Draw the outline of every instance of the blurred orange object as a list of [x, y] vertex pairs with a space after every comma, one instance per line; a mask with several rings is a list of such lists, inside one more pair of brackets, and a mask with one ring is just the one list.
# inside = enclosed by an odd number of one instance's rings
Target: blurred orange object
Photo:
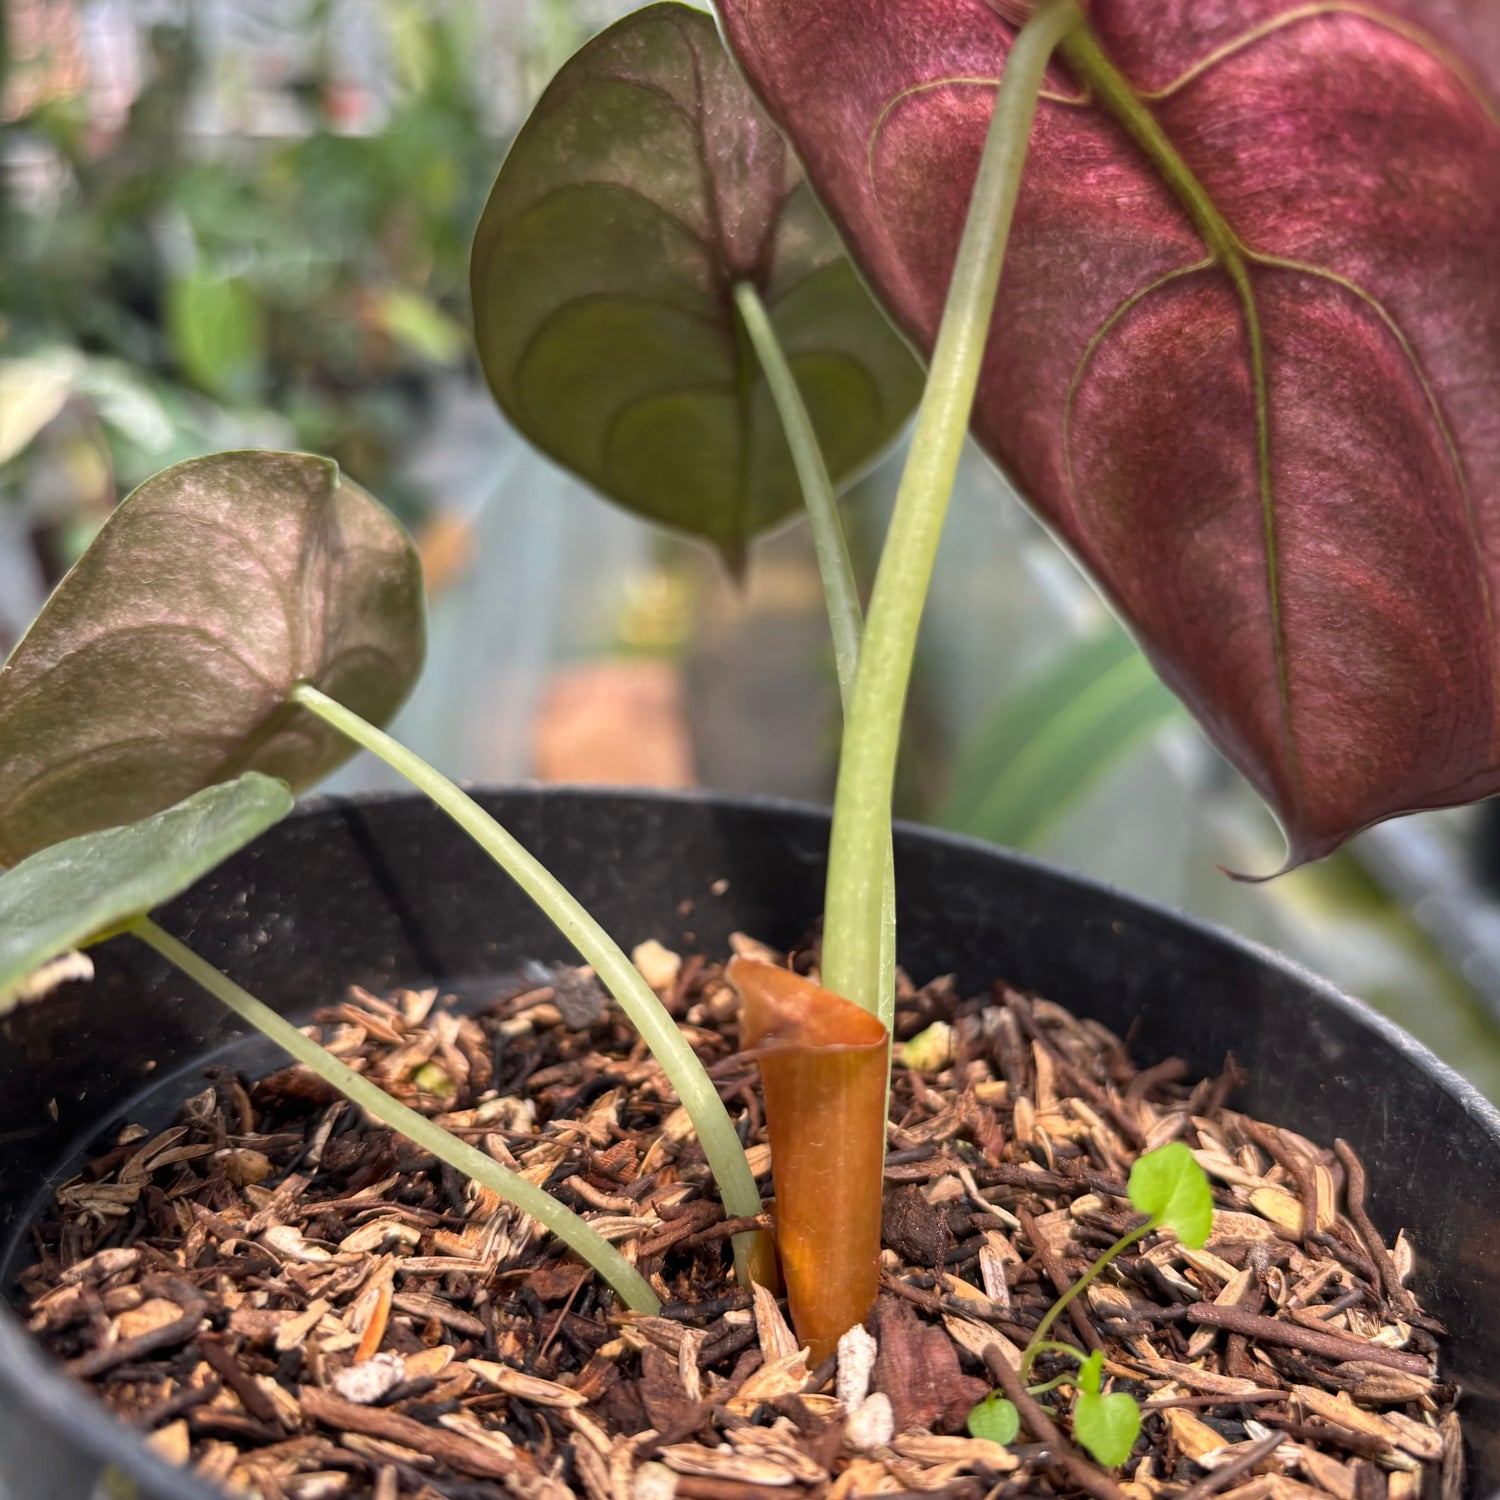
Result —
[[544, 691], [535, 729], [534, 774], [543, 781], [573, 782], [670, 788], [694, 785], [691, 747], [682, 708], [682, 691], [677, 667], [666, 660], [622, 659], [591, 662], [558, 671]]

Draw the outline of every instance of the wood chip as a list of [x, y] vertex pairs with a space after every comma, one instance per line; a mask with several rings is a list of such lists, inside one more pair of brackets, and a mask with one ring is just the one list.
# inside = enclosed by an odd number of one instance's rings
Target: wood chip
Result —
[[761, 1456], [728, 1447], [709, 1448], [699, 1444], [676, 1444], [660, 1450], [660, 1460], [677, 1473], [770, 1487], [782, 1487], [796, 1483], [791, 1472], [774, 1458]]
[[1292, 1238], [1300, 1238], [1303, 1233], [1304, 1216], [1301, 1201], [1289, 1192], [1277, 1187], [1260, 1187], [1249, 1193], [1249, 1202], [1256, 1212]]
[[944, 1436], [922, 1433], [906, 1433], [892, 1438], [891, 1447], [900, 1455], [926, 1465], [955, 1464], [965, 1469], [983, 1468], [997, 1473], [1014, 1471], [1019, 1465], [1019, 1459], [1000, 1443], [971, 1437]]
[[435, 1428], [392, 1411], [356, 1405], [333, 1394], [303, 1386], [300, 1400], [308, 1416], [340, 1433], [353, 1432], [400, 1443], [418, 1454], [427, 1453], [467, 1474], [487, 1478], [504, 1479], [536, 1471], [524, 1456], [505, 1458], [493, 1448], [465, 1436]]
[[729, 1410], [741, 1416], [750, 1416], [758, 1406], [785, 1396], [797, 1394], [805, 1388], [808, 1378], [808, 1350], [802, 1349], [776, 1360], [768, 1360], [742, 1384], [727, 1404]]
[[557, 1409], [573, 1408], [588, 1405], [587, 1398], [575, 1391], [551, 1381], [525, 1374], [510, 1367], [485, 1360], [471, 1359], [466, 1364], [484, 1383], [499, 1391], [534, 1405]]
[[1178, 1448], [1190, 1458], [1198, 1462], [1207, 1454], [1220, 1452], [1225, 1446], [1225, 1437], [1215, 1429], [1210, 1427], [1188, 1410], [1180, 1408], [1168, 1408], [1161, 1414]]
[[763, 1286], [757, 1283], [753, 1287], [755, 1321], [761, 1350], [767, 1362], [786, 1358], [798, 1353], [799, 1343], [777, 1304], [775, 1297]]

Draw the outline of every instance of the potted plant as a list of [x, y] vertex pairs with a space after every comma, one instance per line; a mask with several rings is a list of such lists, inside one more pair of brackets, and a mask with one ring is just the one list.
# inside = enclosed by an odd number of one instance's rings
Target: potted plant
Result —
[[[910, 36], [872, 54], [891, 63], [875, 125], [910, 105], [919, 117], [903, 170], [895, 174], [923, 206], [925, 248], [908, 266], [878, 205], [865, 223], [856, 212], [885, 138], [860, 135], [864, 157], [850, 150], [849, 121], [860, 117], [845, 99], [801, 144], [814, 176], [850, 232], [874, 283], [916, 334], [936, 328], [935, 308], [944, 308], [868, 627], [861, 633], [823, 449], [835, 454], [838, 473], [856, 468], [899, 421], [905, 357], [875, 319], [850, 272], [823, 249], [825, 231], [807, 197], [797, 195], [784, 147], [746, 97], [701, 14], [679, 6], [656, 6], [584, 50], [523, 131], [481, 225], [475, 259], [476, 315], [486, 368], [503, 402], [540, 441], [629, 502], [678, 523], [690, 523], [734, 556], [748, 531], [786, 510], [776, 472], [794, 467], [818, 536], [848, 715], [829, 849], [822, 990], [803, 975], [745, 966], [731, 971], [752, 1012], [763, 980], [793, 992], [759, 1037], [770, 1102], [783, 1063], [810, 1068], [840, 1129], [816, 1143], [802, 1120], [782, 1140], [809, 1142], [836, 1170], [793, 1183], [797, 1161], [775, 1148], [782, 1263], [799, 1332], [820, 1356], [839, 1341], [839, 1379], [859, 1358], [839, 1333], [858, 1323], [860, 1306], [843, 1307], [826, 1328], [813, 1316], [830, 1287], [831, 1253], [819, 1239], [816, 1212], [803, 1212], [809, 1240], [787, 1239], [796, 1198], [833, 1192], [828, 1217], [841, 1227], [834, 1244], [854, 1269], [874, 1266], [878, 1243], [868, 1205], [880, 1203], [876, 1171], [885, 1145], [884, 1061], [897, 1017], [889, 802], [897, 730], [930, 563], [976, 387], [981, 389], [981, 429], [1008, 457], [1006, 343], [984, 368], [985, 347], [1033, 119], [1045, 82], [1049, 99], [1058, 80], [1046, 81], [1055, 48], [1089, 93], [1064, 95], [1062, 105], [1106, 109], [1105, 137], [1119, 150], [1140, 149], [1158, 197], [1174, 193], [1199, 259], [1132, 289], [1083, 350], [1082, 372], [1065, 381], [1062, 425], [1022, 426], [1013, 462], [1068, 473], [1074, 419], [1097, 395], [1089, 384], [1115, 354], [1108, 338], [1149, 300], [1148, 294], [1198, 276], [1229, 297], [1245, 351], [1255, 582], [1224, 605], [1236, 624], [1205, 653], [1201, 586], [1180, 556], [1201, 554], [1210, 584], [1241, 579], [1246, 532], [1232, 532], [1221, 548], [1194, 532], [1172, 556], [1179, 569], [1160, 595], [1139, 561], [1110, 573], [1116, 553], [1129, 557], [1137, 534], [1119, 520], [1139, 498], [1141, 467], [1188, 479], [1176, 450], [1225, 448], [1216, 471], [1233, 476], [1236, 441], [1207, 419], [1225, 409], [1221, 392], [1189, 428], [1164, 434], [1141, 412], [1089, 452], [1100, 491], [1120, 500], [1115, 529], [1094, 560], [1172, 680], [1281, 808], [1299, 858], [1329, 849], [1362, 822], [1407, 806], [1475, 793], [1493, 771], [1473, 734], [1454, 728], [1435, 757], [1416, 756], [1410, 734], [1412, 704], [1428, 702], [1413, 667], [1431, 641], [1409, 647], [1365, 588], [1351, 590], [1356, 627], [1337, 626], [1354, 691], [1332, 706], [1328, 688], [1303, 676], [1305, 653], [1330, 648], [1328, 600], [1349, 568], [1347, 552], [1332, 559], [1318, 504], [1330, 476], [1299, 451], [1284, 474], [1272, 438], [1284, 428], [1313, 449], [1292, 363], [1275, 366], [1267, 351], [1287, 354], [1262, 320], [1257, 277], [1284, 274], [1376, 309], [1375, 330], [1394, 340], [1409, 377], [1423, 347], [1405, 336], [1380, 305], [1333, 273], [1323, 276], [1288, 256], [1250, 252], [1074, 4], [1052, 0], [1019, 24], [966, 10], [947, 30], [998, 58], [1009, 49], [978, 173], [943, 153], [944, 129], [924, 135], [935, 95], [938, 115], [977, 86], [917, 62], [923, 78], [912, 84]], [[595, 1227], [539, 1190], [526, 1173], [442, 1132], [290, 1025], [148, 916], [158, 905], [275, 823], [291, 805], [285, 782], [305, 783], [346, 752], [347, 742], [366, 746], [391, 762], [455, 819], [524, 889], [591, 964], [647, 1041], [689, 1117], [721, 1193], [740, 1277], [764, 1287], [773, 1277], [754, 1172], [703, 1063], [641, 972], [572, 893], [477, 802], [424, 765], [378, 728], [398, 702], [420, 659], [420, 580], [399, 527], [329, 465], [297, 455], [225, 455], [177, 467], [127, 501], [7, 664], [0, 683], [0, 774], [6, 779], [5, 859], [14, 866], [0, 881], [8, 905], [1, 983], [15, 1002], [46, 994], [32, 970], [65, 950], [118, 930], [130, 931], [279, 1044], [317, 1078], [535, 1218], [588, 1258], [622, 1301], [644, 1313], [658, 1313], [659, 1293]], [[1241, 1163], [1214, 1149], [1214, 1125], [1199, 1145], [1226, 1172], [1291, 1202], [1287, 1229], [1304, 1246], [1340, 1224], [1332, 1159], [1248, 1122]], [[799, 140], [807, 91], [803, 69], [829, 28], [795, 25], [772, 6], [726, 7], [726, 23], [744, 65]], [[195, 1334], [203, 1311], [181, 1279], [117, 1299], [147, 1343], [133, 1344], [113, 1324], [105, 1346], [78, 1357], [79, 1374], [129, 1367], [135, 1355]], [[1369, 1364], [1428, 1384], [1396, 1397], [1375, 1376], [1345, 1374], [1361, 1395], [1378, 1388], [1388, 1399], [1432, 1399], [1430, 1364], [1382, 1335], [1354, 1341], [1318, 1328], [1278, 1338], [1351, 1368]], [[1421, 1316], [1383, 1242], [1362, 1217], [1363, 1171], [1355, 1154], [1339, 1154], [1349, 1209], [1365, 1245], [1343, 1269], [1330, 1260], [1320, 1283], [1364, 1271], [1363, 1291], [1411, 1320]], [[1487, 587], [1469, 528], [1443, 527], [1440, 484], [1421, 523], [1456, 618]], [[1114, 1483], [1069, 1447], [1048, 1416], [1025, 1407], [1027, 1426], [1043, 1447], [1043, 1462], [1100, 1495]], [[485, 1443], [466, 1421], [457, 1440], [469, 1467], [515, 1487], [557, 1482], [503, 1451], [485, 1458]], [[211, 1359], [251, 1420], [289, 1419], [272, 1392], [221, 1352]], [[1458, 1450], [1395, 1424], [1366, 1435], [1402, 1474], [1412, 1472], [1410, 1444], [1435, 1464]], [[1475, 1100], [1439, 1085], [1454, 1121], [1467, 1119], [1465, 1144], [1488, 1153], [1475, 1170], [1493, 1175], [1493, 1122]], [[1243, 1340], [1268, 1338], [1271, 1320], [1235, 1307], [1210, 1317], [1203, 1297], [1187, 1304], [1187, 1318]], [[1426, 404], [1415, 409], [1445, 439], [1448, 470], [1461, 472], [1464, 433], [1451, 431], [1440, 398], [1446, 388], [1418, 380]], [[362, 1310], [356, 1364], [376, 1354], [393, 1294], [375, 1283]], [[1078, 1389], [1073, 1428], [1082, 1442], [1090, 1402], [1129, 1400], [1100, 1392], [1100, 1365], [1052, 1377]], [[411, 1419], [348, 1416], [343, 1430], [414, 1451]], [[1070, 1279], [1034, 1225], [1026, 1231], [1034, 1259], [1058, 1285], [1062, 1303], [1093, 1274]], [[784, 1334], [764, 1293], [755, 1294], [758, 1335], [769, 1370]], [[994, 1335], [965, 1346], [1012, 1392], [1010, 1365]], [[1472, 102], [1435, 87], [1426, 102], [1460, 135]], [[1052, 1056], [1045, 1032], [1022, 995], [1006, 1001], [1035, 1046]], [[69, 1328], [92, 1307], [87, 1289], [56, 1300], [38, 1314], [45, 1323], [59, 1304]], [[967, 211], [943, 219], [945, 185], [963, 176], [974, 195]], [[304, 1384], [302, 1415], [329, 1421], [333, 1398], [317, 1384]], [[92, 1258], [73, 1284], [110, 1278], [139, 1263]], [[573, 1387], [525, 1388], [537, 1400], [576, 1410], [583, 1400]], [[1037, 1060], [1034, 1091], [1061, 1067], [1087, 1095], [1087, 1068]], [[275, 1244], [312, 1264], [324, 1253], [294, 1229]], [[1269, 628], [1271, 673], [1253, 649], [1236, 654], [1256, 625]], [[1272, 964], [1253, 987], [1271, 1004], [1289, 982]], [[991, 1265], [985, 1288], [991, 1312], [1002, 1306], [1009, 1275]], [[944, 230], [963, 226], [945, 303]], [[1013, 1113], [1032, 1091], [1031, 1074], [1004, 1080]], [[1220, 1484], [1277, 1450], [1231, 1455]], [[1118, 1177], [1098, 1177], [1099, 1208], [1125, 1200]], [[1122, 1288], [1104, 1302], [1116, 1321], [1140, 1315]], [[403, 1462], [385, 1450], [378, 1485], [402, 1484]], [[1102, 1118], [1094, 1145], [1106, 1162], [1123, 1160]], [[778, 316], [806, 346], [789, 362], [778, 338]], [[1223, 957], [1233, 950], [1185, 927], [1180, 952], [1205, 944]], [[1471, 697], [1450, 692], [1452, 724], [1470, 723]], [[880, 1447], [879, 1410], [850, 1442]], [[1129, 1155], [1144, 1162], [1149, 1152], [1141, 1122], [1118, 1127], [1139, 1137]], [[771, 1384], [739, 1397], [751, 1414], [772, 1398]], [[221, 1238], [234, 1227], [210, 1207], [201, 1223]], [[683, 1336], [674, 1341], [686, 1383], [695, 1347]], [[1040, 305], [1029, 279], [1020, 276], [1020, 314]], [[810, 1020], [815, 1044], [789, 1032], [787, 1015]], [[1116, 1055], [1096, 1033], [1091, 1068]], [[519, 1395], [502, 1365], [492, 1377], [502, 1395]], [[453, 1059], [427, 1082], [451, 1081], [465, 1066]], [[280, 1212], [273, 1191], [246, 1224]], [[604, 1484], [575, 1444], [585, 1485]], [[1002, 1449], [985, 1450], [992, 1470], [1014, 1467]], [[937, 299], [923, 292], [918, 270], [936, 271]], [[1269, 1161], [1302, 1198], [1262, 1175]], [[955, 893], [939, 878], [918, 901]], [[1390, 1323], [1392, 1339], [1411, 1338], [1411, 1322]], [[1392, 21], [1386, 29], [1407, 44], [1413, 28]], [[954, 1354], [951, 1399], [965, 1401]], [[1283, 510], [1296, 510], [1307, 529], [1283, 526]], [[1155, 920], [1131, 907], [1115, 923]], [[1391, 528], [1377, 530], [1381, 561], [1401, 560], [1382, 550]], [[1151, 983], [1170, 984], [1172, 967], [1156, 968]], [[963, 847], [929, 846], [962, 863]], [[19, 1012], [18, 1033], [45, 1005]], [[1174, 306], [1166, 323], [1177, 330], [1186, 314]], [[901, 1336], [881, 1326], [884, 1344], [901, 1346]], [[1414, 1106], [1426, 1074], [1411, 1073]], [[773, 315], [763, 293], [785, 293]], [[1050, 1326], [1051, 1312], [1037, 1319], [1033, 1339]], [[785, 438], [766, 430], [773, 408]], [[234, 1159], [241, 1176], [262, 1164]], [[1105, 33], [1117, 51], [1130, 34]], [[1190, 326], [1213, 327], [1193, 312]]]

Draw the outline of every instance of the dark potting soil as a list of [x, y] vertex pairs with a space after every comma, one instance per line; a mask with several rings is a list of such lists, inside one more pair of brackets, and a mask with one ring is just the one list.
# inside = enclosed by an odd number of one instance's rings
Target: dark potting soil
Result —
[[[501, 1496], [730, 1500], [920, 1493], [984, 1500], [1026, 1495], [1255, 1500], [1460, 1500], [1463, 1484], [1456, 1388], [1440, 1378], [1438, 1328], [1403, 1286], [1413, 1258], [1404, 1233], [1389, 1246], [1364, 1214], [1362, 1167], [1342, 1142], [1329, 1149], [1230, 1109], [1237, 1071], [1189, 1084], [1180, 1061], [1137, 1070], [1118, 1037], [1054, 1004], [1008, 990], [965, 998], [946, 979], [898, 992], [898, 1050], [891, 1097], [882, 1286], [863, 1349], [810, 1371], [774, 1298], [733, 1287], [727, 1222], [703, 1156], [663, 1074], [588, 971], [560, 971], [553, 981], [459, 1016], [436, 991], [351, 995], [318, 1015], [320, 1039], [395, 1095], [554, 1192], [630, 1255], [665, 1302], [660, 1317], [635, 1316], [538, 1226], [363, 1115], [298, 1066], [252, 1083], [219, 1069], [161, 1135], [131, 1126], [58, 1194], [20, 1285], [34, 1335], [158, 1451], [228, 1490], [269, 1500], [470, 1500]], [[966, 1435], [966, 1414], [994, 1386], [1014, 1387], [1019, 1351], [1055, 1297], [1137, 1219], [1124, 1192], [1134, 1156], [1176, 1138], [1190, 1144], [1216, 1187], [1215, 1233], [1201, 1252], [1152, 1234], [1075, 1302], [1052, 1336], [1105, 1354], [1106, 1387], [1131, 1392], [1144, 1406], [1143, 1432], [1123, 1469], [1106, 1474], [1071, 1441], [1068, 1389], [1024, 1402], [1021, 1438], [1008, 1449]], [[755, 1064], [736, 1052], [735, 1003], [718, 967], [647, 945], [636, 958], [709, 1067], [769, 1195], [770, 1169]], [[1044, 1355], [1034, 1378], [1046, 1381], [1073, 1366]]]

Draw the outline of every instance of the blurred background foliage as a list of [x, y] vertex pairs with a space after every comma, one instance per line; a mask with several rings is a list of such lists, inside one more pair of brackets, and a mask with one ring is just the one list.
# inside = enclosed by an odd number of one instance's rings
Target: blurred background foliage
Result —
[[[602, 780], [828, 798], [838, 731], [837, 700], [816, 569], [801, 525], [755, 545], [746, 582], [735, 584], [706, 550], [652, 531], [610, 507], [525, 447], [492, 408], [471, 353], [466, 267], [473, 228], [508, 139], [561, 59], [628, 5], [624, 0], [8, 0], [0, 123], [0, 648], [7, 648], [117, 500], [153, 471], [193, 454], [245, 445], [324, 451], [397, 510], [419, 536], [433, 596], [433, 660], [397, 731], [446, 770], [465, 777]], [[1331, 862], [1261, 886], [1230, 881], [1219, 868], [1266, 874], [1281, 861], [1280, 837], [1254, 797], [1205, 742], [1063, 554], [979, 456], [970, 454], [956, 497], [924, 634], [898, 794], [902, 813], [1035, 853], [1224, 923], [1297, 957], [1380, 1006], [1500, 1098], [1500, 912], [1484, 884], [1483, 813], [1443, 814], [1373, 829]], [[893, 492], [899, 452], [856, 485], [845, 509], [866, 585]], [[338, 787], [382, 785], [379, 769], [357, 762]]]
[[9, 392], [0, 429], [7, 490], [29, 503], [49, 578], [77, 551], [78, 529], [153, 470], [208, 447], [273, 443], [327, 452], [414, 521], [422, 502], [401, 480], [401, 460], [428, 417], [441, 373], [466, 364], [467, 249], [474, 217], [494, 171], [498, 119], [484, 88], [481, 6], [400, 1], [358, 8], [315, 0], [295, 5], [15, 5], [10, 8], [6, 247], [0, 278]]

